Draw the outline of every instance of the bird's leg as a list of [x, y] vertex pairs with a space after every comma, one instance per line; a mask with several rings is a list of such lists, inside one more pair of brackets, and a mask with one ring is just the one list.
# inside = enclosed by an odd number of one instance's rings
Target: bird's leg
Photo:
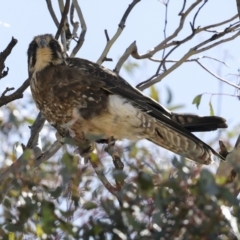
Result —
[[76, 145], [78, 146], [74, 151], [74, 153], [79, 154], [84, 160], [84, 164], [87, 164], [89, 160], [89, 156], [91, 152], [92, 152], [94, 148], [93, 143], [86, 138], [84, 132], [82, 132], [80, 141], [79, 142], [78, 140]]
[[[123, 162], [122, 162], [120, 157], [116, 150], [114, 148], [115, 144], [115, 140], [114, 137], [112, 137], [108, 139], [108, 144], [106, 148], [104, 150], [112, 157], [113, 163], [117, 171], [118, 170], [123, 170], [124, 166]], [[123, 181], [120, 181], [116, 179], [115, 181], [116, 183], [116, 188], [119, 190], [121, 190], [123, 185]]]
[[108, 139], [108, 144], [106, 148], [104, 150], [112, 157], [115, 168], [119, 170], [123, 170], [124, 166], [123, 162], [122, 162], [120, 157], [117, 152], [114, 148], [115, 144], [115, 140], [113, 136]]

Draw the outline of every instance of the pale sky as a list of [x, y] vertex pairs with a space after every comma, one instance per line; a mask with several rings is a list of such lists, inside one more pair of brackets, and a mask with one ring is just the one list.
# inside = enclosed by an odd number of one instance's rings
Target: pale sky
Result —
[[[29, 43], [35, 35], [49, 33], [56, 34], [56, 28], [47, 9], [46, 1], [34, 0], [35, 1], [19, 0], [10, 0], [6, 1], [0, 0], [0, 52], [4, 49], [10, 41], [12, 36], [18, 39], [18, 43], [5, 63], [10, 69], [8, 76], [0, 81], [0, 88], [1, 92], [7, 87], [19, 87], [27, 77], [27, 58], [26, 53]], [[122, 34], [112, 48], [108, 56], [112, 58], [114, 62], [105, 62], [103, 65], [111, 69], [115, 67], [117, 61], [131, 43], [136, 39], [139, 52], [144, 53], [159, 43], [164, 39], [163, 31], [164, 25], [164, 18], [165, 6], [158, 0], [143, 0], [135, 6], [126, 22], [126, 26]], [[110, 37], [114, 35], [116, 31], [121, 18], [124, 12], [131, 0], [81, 0], [79, 2], [88, 28], [84, 45], [76, 56], [88, 59], [92, 61], [97, 61], [106, 43], [104, 29], [107, 29]], [[219, 93], [219, 80], [213, 77], [202, 69], [195, 63], [186, 63], [174, 72], [170, 74], [160, 83], [156, 85], [160, 92], [163, 103], [166, 98], [166, 86], [170, 87], [173, 92], [174, 98], [174, 104], [185, 104], [185, 108], [178, 111], [181, 112], [189, 112], [202, 115], [210, 115], [208, 103], [210, 99], [209, 95], [204, 95], [199, 110], [192, 103], [193, 98], [197, 95], [206, 92]], [[237, 84], [237, 77], [228, 74], [237, 74], [240, 67], [239, 59], [239, 39], [235, 39], [234, 41], [221, 45], [201, 55], [211, 56], [225, 62], [231, 67], [229, 68], [207, 59], [200, 61], [212, 71], [232, 82]], [[236, 0], [209, 0], [197, 19], [196, 24], [202, 26], [212, 24], [231, 17], [237, 13]], [[218, 113], [217, 109], [221, 108], [220, 115], [226, 118], [231, 128], [240, 122], [239, 111], [239, 99], [226, 96], [221, 96], [221, 104], [220, 108], [218, 104], [219, 96], [214, 96], [212, 100], [216, 115]], [[140, 66], [131, 77], [123, 69], [120, 73], [126, 80], [135, 85], [153, 75], [159, 64], [144, 60], [136, 60], [131, 58], [131, 61], [136, 61]], [[179, 23], [179, 16], [176, 14], [181, 10], [183, 0], [170, 0], [168, 16], [167, 35], [171, 34]], [[199, 43], [211, 35], [198, 35], [194, 40], [171, 55], [171, 59], [178, 59], [191, 47]], [[185, 29], [176, 40], [181, 40], [185, 35], [190, 33], [190, 27], [189, 22], [193, 19], [191, 14], [185, 25]], [[222, 93], [235, 94], [235, 89], [223, 83], [222, 88]], [[59, 17], [57, 1], [53, 0], [56, 11]], [[207, 135], [210, 139], [215, 136], [213, 132]], [[162, 57], [159, 53], [156, 57]], [[194, 2], [190, 0], [186, 2]]]

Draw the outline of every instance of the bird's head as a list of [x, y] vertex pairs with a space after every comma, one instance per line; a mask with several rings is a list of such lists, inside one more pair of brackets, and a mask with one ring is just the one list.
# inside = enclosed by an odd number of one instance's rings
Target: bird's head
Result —
[[50, 34], [44, 34], [46, 35], [41, 35], [34, 37], [33, 41], [29, 44], [29, 47], [27, 52], [28, 58], [28, 65], [29, 73], [40, 71], [46, 67], [50, 65], [58, 65], [63, 63], [64, 61], [64, 52], [63, 52], [61, 44]]

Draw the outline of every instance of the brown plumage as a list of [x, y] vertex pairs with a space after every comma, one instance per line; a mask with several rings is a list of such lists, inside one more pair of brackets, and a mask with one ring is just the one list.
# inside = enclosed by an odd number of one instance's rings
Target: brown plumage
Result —
[[196, 115], [188, 114], [177, 114], [169, 111], [152, 99], [146, 96], [112, 71], [87, 60], [76, 58], [65, 58], [60, 45], [50, 34], [36, 36], [29, 45], [28, 54], [28, 60], [29, 74], [31, 78], [30, 84], [33, 97], [37, 106], [49, 122], [55, 126], [59, 126], [70, 134], [71, 137], [78, 141], [85, 139], [95, 141], [112, 137], [120, 140], [125, 138], [130, 140], [147, 139], [162, 147], [202, 164], [209, 164], [212, 160], [212, 154], [224, 159], [209, 146], [193, 135], [190, 131], [208, 131], [227, 127], [225, 119], [218, 117], [200, 117]]

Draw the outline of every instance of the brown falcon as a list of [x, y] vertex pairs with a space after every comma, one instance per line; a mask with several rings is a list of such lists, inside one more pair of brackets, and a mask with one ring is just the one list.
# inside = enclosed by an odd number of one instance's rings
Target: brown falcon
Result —
[[50, 34], [36, 36], [30, 44], [28, 50], [28, 67], [32, 94], [37, 106], [48, 121], [55, 126], [59, 126], [69, 132], [71, 137], [80, 141], [84, 138], [93, 141], [114, 137], [114, 139], [127, 139], [132, 140], [147, 139], [160, 146], [202, 164], [209, 164], [212, 160], [213, 154], [223, 159], [219, 154], [206, 144], [190, 132], [195, 131], [208, 131], [227, 127], [225, 119], [218, 117], [201, 117], [196, 115], [186, 114], [175, 114], [169, 111], [152, 99], [128, 83], [121, 77], [112, 71], [87, 60], [78, 58], [66, 58], [58, 41]]

